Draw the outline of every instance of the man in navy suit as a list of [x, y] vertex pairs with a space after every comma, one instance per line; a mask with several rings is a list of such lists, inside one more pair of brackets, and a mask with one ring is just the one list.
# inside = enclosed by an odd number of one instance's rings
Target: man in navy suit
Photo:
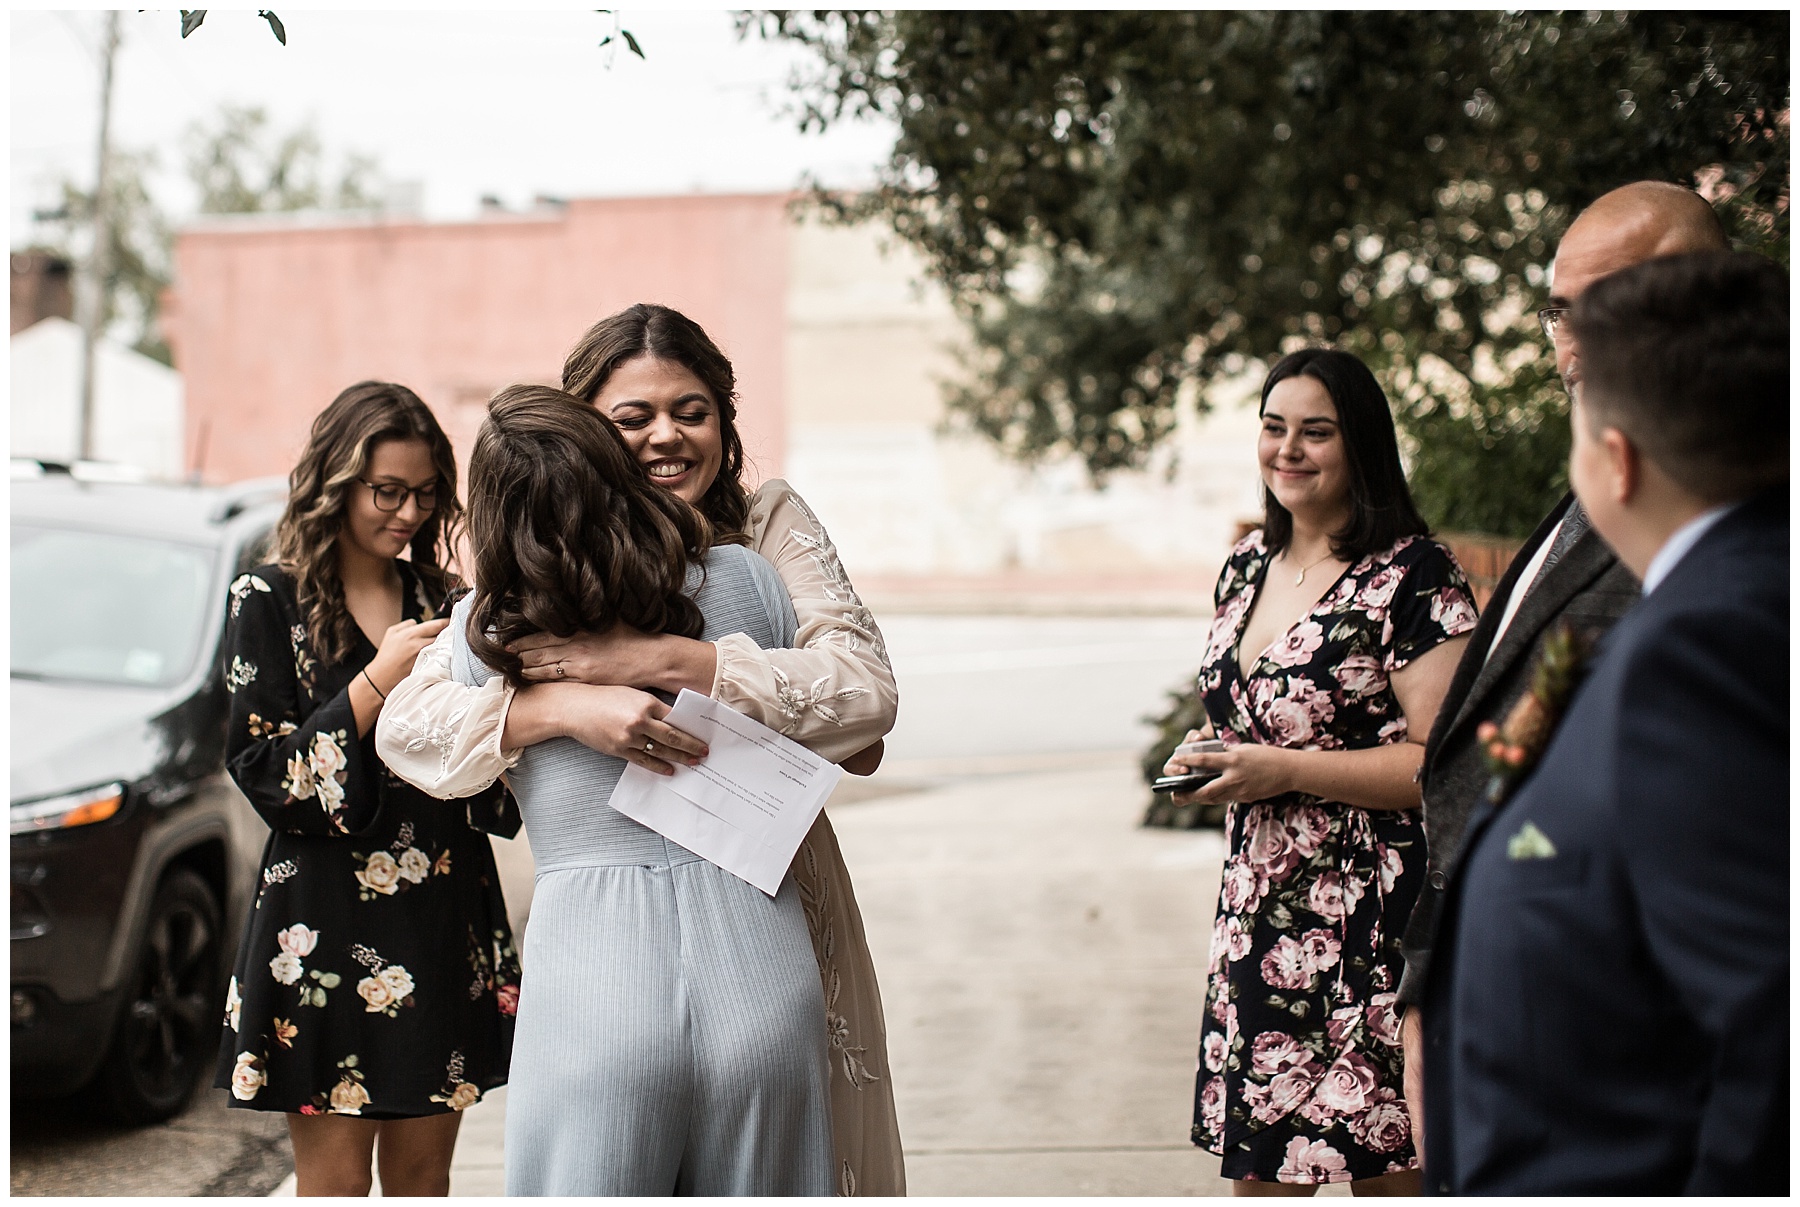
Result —
[[1653, 260], [1590, 285], [1569, 316], [1584, 365], [1572, 419], [1571, 481], [1594, 527], [1644, 584], [1644, 599], [1605, 636], [1538, 766], [1508, 800], [1475, 812], [1449, 892], [1425, 992], [1426, 1188], [1434, 1193], [1785, 1194], [1788, 1186], [1788, 285], [1785, 271], [1758, 256], [1709, 252]]
[[[1608, 630], [1639, 598], [1640, 582], [1589, 525], [1586, 515], [1570, 494], [1549, 513], [1521, 548], [1498, 585], [1467, 644], [1427, 740], [1419, 775], [1428, 846], [1427, 873], [1401, 943], [1407, 964], [1397, 994], [1404, 1006], [1405, 1097], [1419, 1150], [1425, 1149], [1421, 1000], [1428, 977], [1445, 887], [1458, 864], [1468, 820], [1485, 795], [1489, 775], [1479, 734], [1484, 724], [1502, 720], [1529, 688], [1534, 660], [1548, 635], [1565, 623], [1594, 638]], [[1556, 249], [1552, 293], [1539, 317], [1553, 346], [1557, 369], [1572, 397], [1579, 388], [1583, 366], [1563, 319], [1586, 288], [1616, 271], [1662, 256], [1729, 249], [1726, 233], [1711, 205], [1694, 191], [1665, 181], [1636, 181], [1605, 193], [1576, 217]]]

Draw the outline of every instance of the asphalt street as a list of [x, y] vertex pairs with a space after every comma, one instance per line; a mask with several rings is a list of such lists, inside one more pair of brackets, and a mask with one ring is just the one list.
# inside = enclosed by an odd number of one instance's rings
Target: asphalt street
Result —
[[894, 616], [881, 623], [902, 691], [898, 722], [887, 741], [887, 757], [896, 763], [955, 762], [968, 769], [983, 767], [980, 759], [1004, 759], [1003, 766], [1026, 766], [1035, 755], [1135, 750], [1150, 737], [1143, 715], [1164, 711], [1167, 691], [1190, 683], [1199, 666], [1208, 620], [1192, 618], [1071, 618], [1004, 616]]
[[293, 1167], [284, 1115], [226, 1109], [224, 1091], [201, 1090], [184, 1113], [161, 1125], [132, 1129], [98, 1123], [91, 1109], [79, 1100], [36, 1102], [13, 1099], [11, 1112], [10, 1189], [12, 1196], [265, 1196]]

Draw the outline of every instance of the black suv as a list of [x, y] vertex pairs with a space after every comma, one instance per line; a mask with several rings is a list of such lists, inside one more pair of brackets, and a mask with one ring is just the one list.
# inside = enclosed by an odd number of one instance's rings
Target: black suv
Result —
[[224, 1009], [224, 983], [268, 831], [222, 769], [228, 702], [219, 661], [228, 585], [235, 573], [262, 561], [286, 488], [278, 479], [215, 489], [97, 480], [100, 470], [12, 463], [11, 1064], [15, 1096], [59, 1096], [87, 1086], [122, 1122], [148, 1123], [178, 1112], [216, 1053]]

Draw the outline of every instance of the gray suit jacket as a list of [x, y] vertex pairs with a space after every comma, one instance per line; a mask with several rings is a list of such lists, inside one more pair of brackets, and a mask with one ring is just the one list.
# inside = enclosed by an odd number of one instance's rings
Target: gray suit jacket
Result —
[[1491, 657], [1485, 657], [1509, 596], [1524, 568], [1574, 501], [1571, 493], [1543, 521], [1514, 558], [1471, 636], [1427, 741], [1420, 773], [1428, 847], [1427, 876], [1401, 944], [1407, 963], [1399, 993], [1401, 1002], [1417, 1003], [1422, 997], [1445, 887], [1459, 857], [1468, 818], [1486, 790], [1490, 778], [1476, 732], [1483, 721], [1501, 721], [1527, 689], [1538, 648], [1554, 622], [1565, 618], [1596, 640], [1640, 598], [1640, 583], [1591, 528], [1556, 562], [1524, 600]]

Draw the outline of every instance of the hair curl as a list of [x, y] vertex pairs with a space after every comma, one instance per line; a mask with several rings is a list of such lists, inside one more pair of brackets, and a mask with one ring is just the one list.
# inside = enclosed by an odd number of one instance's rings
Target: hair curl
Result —
[[456, 581], [446, 568], [463, 512], [457, 498], [457, 470], [452, 446], [427, 405], [409, 388], [391, 383], [364, 380], [343, 390], [314, 420], [306, 448], [291, 473], [288, 501], [275, 535], [276, 559], [294, 580], [298, 605], [305, 618], [311, 643], [324, 663], [340, 663], [351, 655], [360, 632], [346, 604], [340, 572], [338, 542], [343, 531], [350, 490], [358, 487], [376, 445], [388, 440], [419, 440], [428, 447], [437, 476], [437, 504], [410, 541], [411, 563], [428, 593], [427, 615]]
[[591, 404], [617, 367], [642, 355], [673, 362], [693, 373], [713, 396], [719, 419], [723, 453], [719, 473], [697, 506], [711, 523], [717, 540], [722, 543], [748, 543], [749, 497], [741, 481], [745, 458], [742, 442], [735, 425], [737, 397], [734, 371], [730, 361], [697, 323], [670, 307], [642, 302], [599, 321], [583, 335], [566, 359], [562, 380], [565, 391]]
[[652, 484], [612, 424], [593, 407], [551, 386], [515, 385], [495, 395], [470, 455], [468, 526], [478, 593], [467, 627], [472, 653], [516, 686], [524, 686], [521, 660], [506, 645], [539, 631], [567, 638], [578, 631], [603, 632], [620, 621], [642, 630], [698, 637], [705, 626], [701, 612], [686, 590], [686, 568], [713, 544], [708, 519], [677, 497]]

